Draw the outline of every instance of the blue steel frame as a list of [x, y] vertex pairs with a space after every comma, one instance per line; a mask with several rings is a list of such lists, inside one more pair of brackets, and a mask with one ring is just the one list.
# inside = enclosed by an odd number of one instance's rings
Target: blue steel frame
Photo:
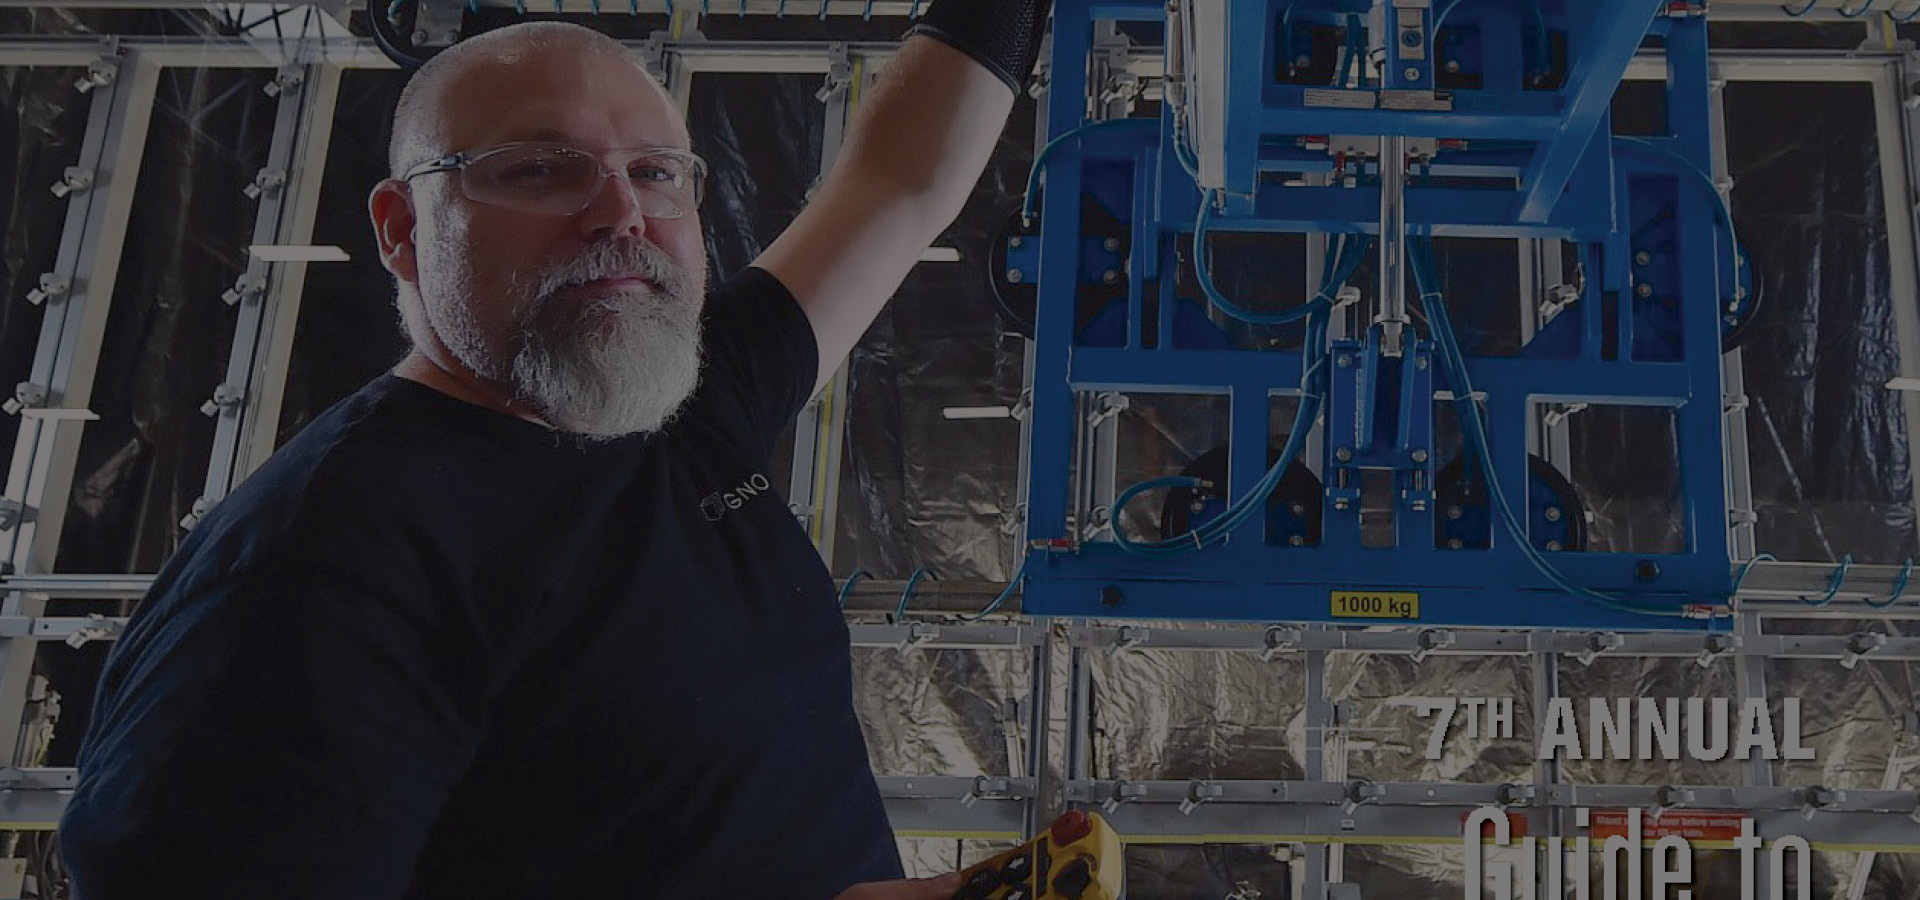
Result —
[[[1417, 591], [1422, 624], [1672, 629], [1711, 627], [1702, 613], [1723, 610], [1731, 589], [1723, 466], [1718, 302], [1723, 283], [1713, 198], [1657, 164], [1612, 152], [1609, 105], [1627, 65], [1649, 31], [1663, 36], [1669, 67], [1667, 149], [1709, 172], [1711, 143], [1705, 17], [1662, 0], [1542, 1], [1543, 18], [1565, 40], [1565, 61], [1558, 89], [1523, 85], [1525, 0], [1472, 0], [1448, 12], [1447, 27], [1475, 27], [1485, 66], [1478, 90], [1453, 90], [1451, 112], [1306, 107], [1304, 85], [1280, 83], [1275, 46], [1288, 0], [1216, 0], [1227, 3], [1229, 45], [1198, 51], [1227, 54], [1226, 183], [1213, 230], [1325, 233], [1379, 233], [1378, 183], [1303, 186], [1299, 174], [1331, 169], [1328, 153], [1303, 148], [1299, 135], [1392, 135], [1453, 140], [1421, 172], [1439, 183], [1408, 182], [1406, 222], [1437, 236], [1557, 237], [1585, 245], [1585, 296], [1562, 314], [1579, 332], [1561, 351], [1466, 359], [1475, 391], [1484, 392], [1492, 470], [1514, 509], [1527, 509], [1527, 423], [1537, 403], [1560, 402], [1665, 407], [1674, 413], [1687, 550], [1672, 554], [1566, 552], [1546, 556], [1566, 581], [1635, 606], [1693, 615], [1652, 616], [1569, 594], [1537, 569], [1501, 527], [1485, 549], [1436, 549], [1431, 541], [1433, 505], [1395, 510], [1402, 542], [1390, 550], [1360, 547], [1358, 509], [1325, 501], [1323, 539], [1314, 546], [1275, 546], [1262, 539], [1266, 516], [1252, 515], [1220, 543], [1170, 559], [1132, 556], [1111, 542], [1082, 542], [1069, 528], [1075, 442], [1084, 438], [1075, 419], [1076, 393], [1107, 391], [1230, 396], [1229, 494], [1238, 499], [1268, 468], [1270, 399], [1301, 390], [1301, 352], [1184, 349], [1142, 341], [1149, 292], [1158, 296], [1159, 336], [1171, 335], [1177, 238], [1192, 235], [1201, 194], [1176, 158], [1171, 114], [1153, 128], [1105, 130], [1098, 139], [1062, 142], [1047, 162], [1040, 227], [1024, 609], [1042, 615], [1365, 622], [1332, 616], [1331, 591]], [[1123, 347], [1076, 346], [1074, 298], [1082, 281], [1081, 194], [1097, 186], [1132, 203], [1127, 274], [1129, 322]], [[1636, 360], [1629, 349], [1636, 331], [1629, 197], [1666, 190], [1679, 246], [1662, 286], [1681, 297], [1678, 359]], [[1088, 61], [1096, 21], [1165, 22], [1162, 0], [1056, 0], [1048, 140], [1087, 125]], [[1293, 29], [1345, 22], [1341, 0], [1298, 0]], [[1412, 83], [1391, 63], [1374, 89], [1432, 89], [1430, 67]], [[1325, 422], [1350, 414], [1355, 391], [1337, 388]], [[1424, 412], [1409, 427], [1415, 441], [1432, 441]], [[1432, 370], [1414, 393], [1450, 387]], [[1330, 437], [1321, 472], [1335, 470]]]

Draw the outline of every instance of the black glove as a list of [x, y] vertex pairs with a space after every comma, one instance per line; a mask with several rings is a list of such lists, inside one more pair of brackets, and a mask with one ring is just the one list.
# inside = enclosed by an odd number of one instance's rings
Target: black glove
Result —
[[996, 75], [1018, 94], [1034, 70], [1052, 4], [1051, 0], [937, 0], [907, 35], [924, 34], [940, 40], [969, 55]]

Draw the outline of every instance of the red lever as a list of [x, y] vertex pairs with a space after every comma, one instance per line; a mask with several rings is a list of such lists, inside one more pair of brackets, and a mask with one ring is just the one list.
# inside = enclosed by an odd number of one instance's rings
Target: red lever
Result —
[[1092, 825], [1085, 814], [1078, 810], [1071, 810], [1058, 817], [1051, 827], [1052, 838], [1057, 845], [1065, 846], [1083, 838], [1091, 833]]

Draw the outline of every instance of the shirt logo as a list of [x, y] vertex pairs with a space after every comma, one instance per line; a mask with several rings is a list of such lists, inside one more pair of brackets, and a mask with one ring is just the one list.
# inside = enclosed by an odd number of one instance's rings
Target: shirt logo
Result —
[[741, 508], [747, 501], [771, 490], [771, 484], [766, 475], [757, 472], [729, 490], [713, 492], [701, 500], [700, 507], [705, 518], [711, 522], [719, 522], [728, 511]]

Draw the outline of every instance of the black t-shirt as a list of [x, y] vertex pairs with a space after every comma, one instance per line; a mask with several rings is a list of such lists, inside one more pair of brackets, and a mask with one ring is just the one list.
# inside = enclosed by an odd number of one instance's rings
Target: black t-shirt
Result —
[[204, 520], [164, 570], [109, 659], [61, 836], [78, 895], [86, 900], [173, 897], [201, 900], [486, 900], [490, 898], [828, 898], [854, 882], [900, 877], [900, 865], [852, 707], [849, 642], [827, 571], [764, 472], [774, 439], [810, 393], [818, 359], [811, 328], [789, 293], [768, 273], [748, 269], [708, 300], [704, 379], [686, 409], [664, 432], [595, 443], [483, 409], [389, 374], [324, 413]]

